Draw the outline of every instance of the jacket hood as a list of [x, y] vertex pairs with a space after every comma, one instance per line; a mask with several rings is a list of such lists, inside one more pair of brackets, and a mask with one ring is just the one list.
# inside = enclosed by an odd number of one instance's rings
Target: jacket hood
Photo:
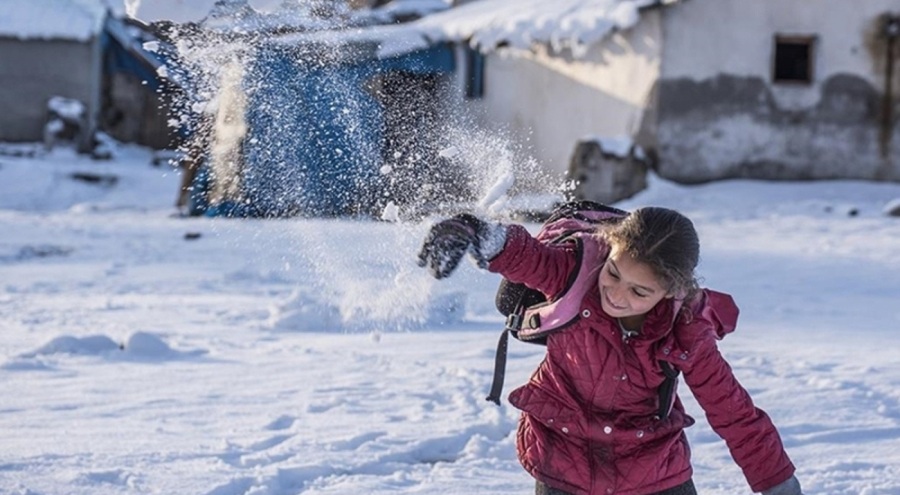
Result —
[[739, 311], [732, 297], [728, 294], [710, 290], [704, 288], [703, 295], [704, 303], [699, 312], [699, 317], [704, 319], [711, 323], [718, 339], [722, 339], [726, 335], [734, 331], [736, 327]]
[[642, 333], [638, 338], [644, 340], [655, 340], [665, 337], [676, 324], [685, 325], [693, 323], [692, 327], [703, 327], [711, 329], [718, 340], [722, 339], [728, 334], [733, 332], [736, 328], [739, 311], [731, 296], [727, 294], [707, 289], [703, 289], [693, 300], [687, 301], [673, 298], [663, 299], [652, 309], [648, 312], [644, 322]]

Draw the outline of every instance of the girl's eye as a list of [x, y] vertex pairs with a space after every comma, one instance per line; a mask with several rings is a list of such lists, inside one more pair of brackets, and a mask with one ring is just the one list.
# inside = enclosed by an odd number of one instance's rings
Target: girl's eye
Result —
[[646, 294], [636, 289], [632, 289], [632, 291], [637, 297], [644, 298], [648, 297], [648, 294]]
[[611, 270], [608, 272], [610, 276], [614, 279], [618, 280], [619, 279], [619, 275]]

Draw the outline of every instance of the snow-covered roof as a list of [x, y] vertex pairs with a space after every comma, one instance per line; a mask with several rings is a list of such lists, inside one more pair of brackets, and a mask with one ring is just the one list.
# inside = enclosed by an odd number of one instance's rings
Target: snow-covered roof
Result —
[[639, 21], [641, 9], [652, 6], [674, 3], [679, 0], [476, 0], [469, 3], [425, 16], [413, 22], [330, 31], [309, 32], [302, 35], [282, 38], [282, 42], [316, 41], [348, 44], [366, 42], [378, 45], [377, 55], [383, 59], [424, 48], [439, 42], [463, 42], [484, 52], [489, 52], [501, 46], [528, 49], [535, 43], [549, 44], [556, 52], [569, 48], [578, 57], [587, 46], [600, 41], [617, 30], [629, 29]]
[[267, 11], [262, 11], [255, 8], [246, 0], [218, 0], [204, 17], [199, 21], [202, 26], [208, 29], [238, 33], [276, 32], [282, 30], [293, 30], [304, 31], [309, 30], [330, 29], [331, 25], [313, 14], [313, 6], [296, 0], [285, 0], [279, 5]]
[[[340, 12], [332, 19], [325, 19], [313, 13], [309, 4], [301, 0], [195, 0], [191, 3], [180, 0], [143, 1], [136, 4], [130, 15], [147, 22], [164, 19], [199, 22], [207, 28], [242, 33], [267, 32], [292, 32], [296, 34], [278, 37], [276, 42], [287, 43], [316, 42], [354, 44], [364, 43], [378, 46], [377, 56], [384, 58], [414, 51], [443, 41], [467, 43], [486, 53], [502, 46], [527, 49], [537, 43], [548, 44], [555, 51], [570, 49], [577, 57], [588, 46], [600, 41], [617, 30], [630, 28], [640, 20], [640, 9], [652, 6], [674, 3], [680, 0], [477, 0], [450, 9], [450, 0], [394, 0], [377, 9]], [[413, 22], [393, 23], [392, 16], [423, 16]], [[112, 4], [129, 0], [108, 0]]]
[[203, 24], [207, 29], [228, 30], [241, 33], [284, 30], [311, 31], [346, 28], [377, 24], [391, 23], [400, 18], [416, 18], [450, 8], [451, 0], [393, 0], [377, 8], [353, 10], [348, 5], [336, 2], [332, 5], [331, 19], [323, 18], [323, 3], [305, 0], [106, 0], [115, 13], [134, 18], [146, 23], [165, 20], [180, 23], [194, 22]]
[[107, 10], [107, 7], [103, 0], [2, 0], [0, 7], [0, 37], [9, 37], [23, 39], [57, 39], [86, 41], [97, 35], [102, 29]]
[[257, 8], [248, 0], [218, 0], [201, 22], [205, 28], [242, 33], [340, 31], [357, 29], [361, 27], [378, 26], [393, 23], [399, 19], [408, 18], [418, 18], [450, 8], [449, 0], [394, 0], [378, 8], [353, 10], [347, 4], [335, 3], [330, 12], [324, 12], [319, 5], [302, 0], [282, 0], [280, 4], [264, 10]]
[[639, 9], [673, 1], [643, 0], [478, 0], [449, 10], [431, 15], [412, 23], [432, 41], [468, 41], [471, 46], [486, 52], [501, 46], [526, 49], [537, 43], [549, 44], [556, 52], [566, 48], [576, 50], [599, 41], [618, 29], [627, 29], [639, 22]]
[[[405, 25], [397, 25], [379, 25], [360, 28], [353, 28], [341, 30], [324, 30], [290, 34], [271, 39], [277, 44], [292, 45], [312, 44], [357, 46], [370, 45], [378, 58], [385, 59], [429, 48], [432, 44], [420, 32]], [[343, 54], [352, 58], [357, 56], [350, 52]], [[332, 57], [340, 54], [331, 54]]]
[[556, 53], [568, 48], [576, 56], [582, 55], [586, 47], [598, 42], [616, 31], [631, 28], [639, 21], [641, 8], [675, 3], [679, 0], [476, 0], [463, 5], [428, 15], [414, 22], [339, 31], [311, 33], [292, 40], [315, 39], [349, 43], [366, 41], [378, 44], [378, 57], [386, 58], [423, 48], [438, 42], [463, 42], [484, 52], [490, 52], [501, 46], [523, 49], [530, 49], [535, 43], [548, 44]]
[[444, 11], [450, 7], [449, 0], [393, 0], [380, 7], [374, 9], [377, 13], [392, 18], [400, 18], [409, 16], [414, 17], [420, 17], [437, 12]]

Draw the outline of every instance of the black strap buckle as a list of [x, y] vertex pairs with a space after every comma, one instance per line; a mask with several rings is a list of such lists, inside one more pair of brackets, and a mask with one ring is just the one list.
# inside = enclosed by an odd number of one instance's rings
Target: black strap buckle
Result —
[[517, 311], [508, 315], [506, 320], [505, 329], [513, 331], [517, 331], [521, 330], [523, 321], [523, 312]]

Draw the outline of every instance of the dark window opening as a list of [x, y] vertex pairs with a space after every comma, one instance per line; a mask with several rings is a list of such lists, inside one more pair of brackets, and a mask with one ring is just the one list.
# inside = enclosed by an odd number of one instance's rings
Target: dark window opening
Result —
[[777, 82], [800, 83], [811, 83], [813, 79], [813, 37], [794, 37], [776, 36], [775, 41], [773, 80]]
[[485, 56], [478, 50], [466, 46], [465, 51], [466, 74], [465, 72], [465, 97], [471, 99], [480, 98], [484, 96], [484, 74]]

